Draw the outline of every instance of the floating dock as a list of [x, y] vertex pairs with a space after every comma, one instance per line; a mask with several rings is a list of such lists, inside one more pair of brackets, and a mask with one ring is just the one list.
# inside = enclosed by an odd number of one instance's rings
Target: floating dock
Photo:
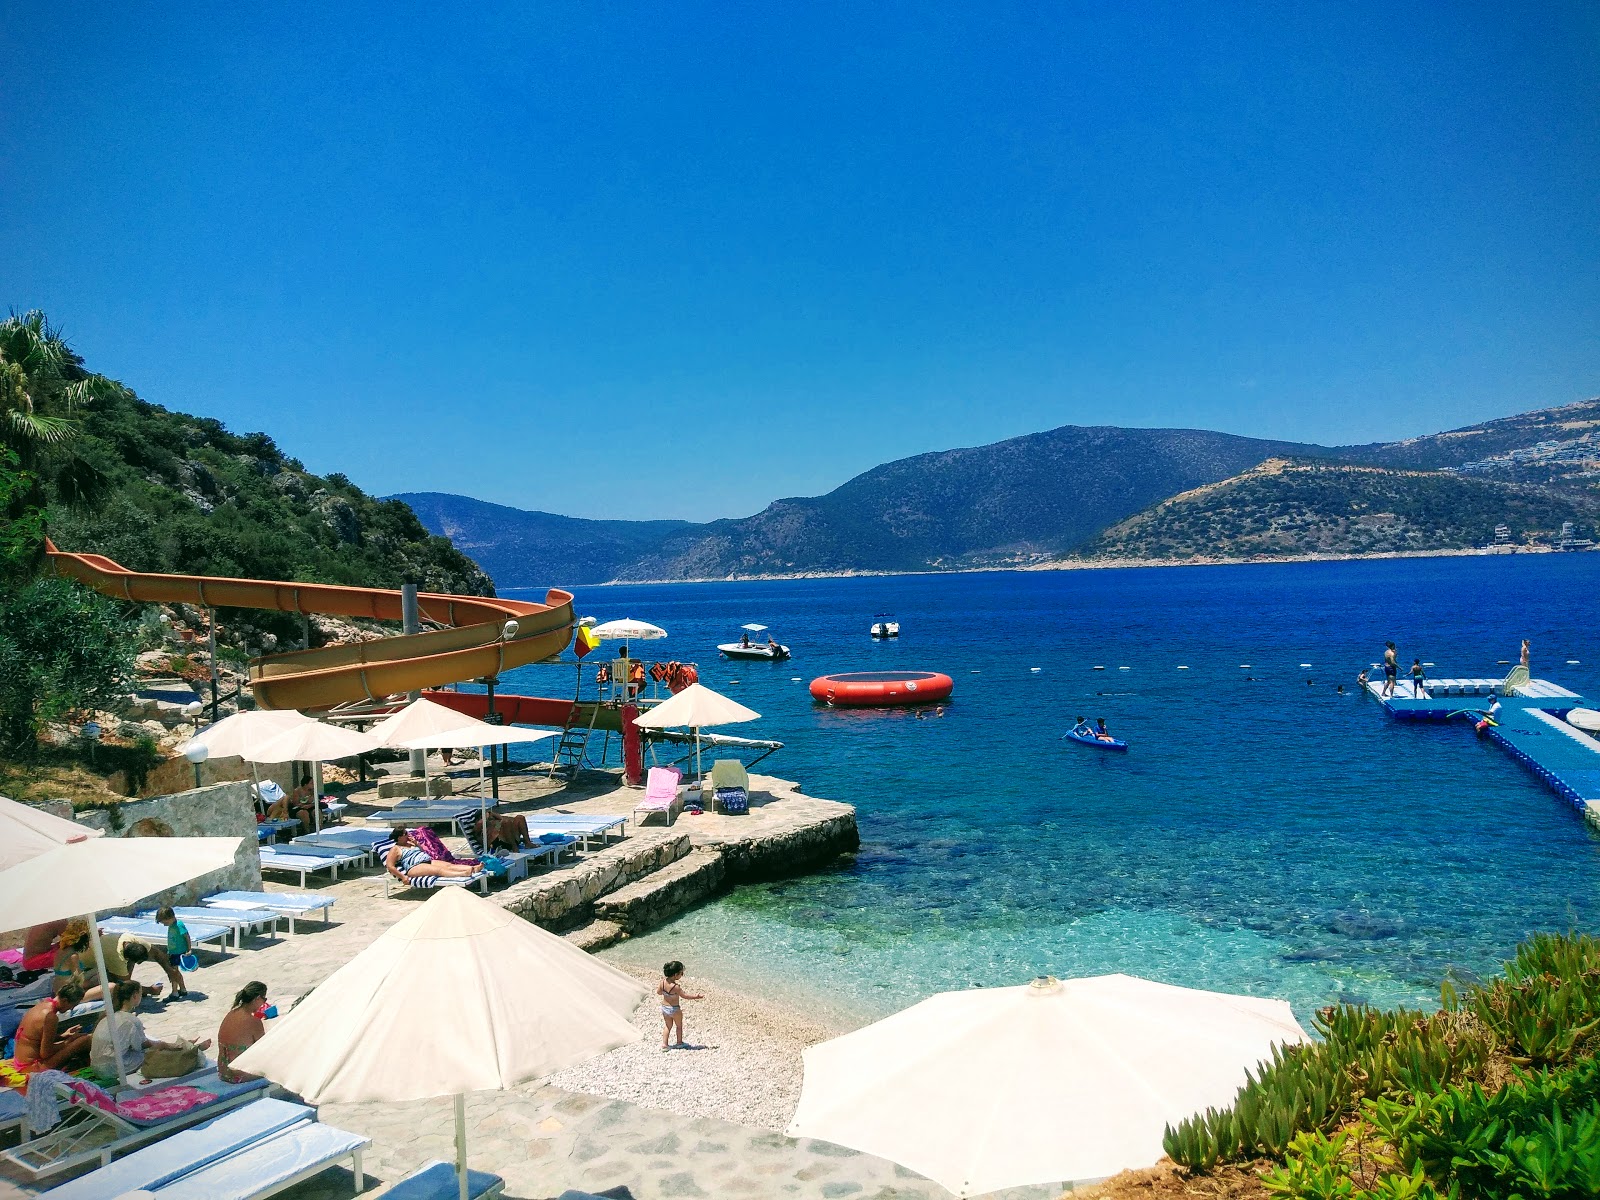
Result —
[[1600, 825], [1600, 740], [1562, 720], [1572, 709], [1586, 706], [1584, 696], [1551, 682], [1530, 678], [1519, 668], [1503, 679], [1437, 679], [1425, 681], [1419, 693], [1408, 677], [1398, 680], [1391, 695], [1383, 696], [1383, 679], [1369, 680], [1365, 690], [1394, 718], [1404, 720], [1444, 720], [1465, 713], [1475, 724], [1496, 700], [1501, 705], [1495, 723], [1484, 732], [1590, 820]]

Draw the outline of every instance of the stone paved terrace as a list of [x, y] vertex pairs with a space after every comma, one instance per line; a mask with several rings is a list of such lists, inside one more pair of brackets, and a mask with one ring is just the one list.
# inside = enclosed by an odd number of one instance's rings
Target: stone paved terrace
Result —
[[[640, 1200], [676, 1197], [859, 1197], [877, 1200], [933, 1200], [950, 1195], [944, 1189], [892, 1163], [825, 1143], [785, 1138], [781, 1133], [705, 1117], [696, 1118], [539, 1084], [508, 1092], [475, 1094], [467, 1102], [472, 1165], [504, 1175], [511, 1200], [544, 1200], [572, 1187]], [[162, 1007], [146, 1003], [145, 1022], [151, 1037], [212, 1037], [233, 993], [250, 979], [268, 981], [273, 999], [285, 1002], [318, 984], [419, 903], [419, 892], [384, 899], [382, 877], [370, 872], [310, 888], [338, 897], [330, 926], [307, 925], [294, 937], [248, 939], [243, 950], [220, 959], [208, 954], [190, 982], [192, 999]], [[325, 1122], [373, 1138], [366, 1162], [369, 1195], [375, 1195], [429, 1158], [452, 1158], [453, 1122], [449, 1099], [399, 1104], [328, 1105], [320, 1111]], [[349, 1171], [334, 1168], [281, 1194], [289, 1200], [343, 1200], [354, 1192]], [[25, 1185], [13, 1168], [0, 1168], [0, 1199], [37, 1195], [42, 1189]], [[780, 804], [762, 802], [766, 817], [751, 817], [751, 828], [769, 828], [780, 835], [791, 826]], [[1057, 1194], [1051, 1187], [1006, 1192], [1005, 1200], [1044, 1200]], [[603, 811], [617, 799], [598, 793], [573, 805]], [[720, 817], [690, 835], [713, 846]], [[651, 835], [660, 845], [698, 818], [683, 818], [675, 829]]]

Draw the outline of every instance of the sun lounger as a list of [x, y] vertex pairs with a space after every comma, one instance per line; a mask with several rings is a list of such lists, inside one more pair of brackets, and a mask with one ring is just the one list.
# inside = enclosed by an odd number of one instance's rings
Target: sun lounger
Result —
[[[259, 930], [265, 929], [271, 937], [277, 938], [277, 921], [282, 918], [280, 913], [263, 908], [241, 909], [226, 909], [202, 905], [174, 908], [174, 914], [192, 931], [197, 926], [223, 925], [231, 928], [234, 949], [241, 949], [241, 938], [244, 933], [254, 934]], [[140, 920], [154, 922], [155, 911], [138, 914]]]
[[365, 1190], [362, 1156], [372, 1140], [314, 1121], [298, 1123], [158, 1188], [146, 1190], [152, 1200], [262, 1200], [287, 1189], [346, 1159], [351, 1160], [355, 1195]]
[[295, 919], [304, 919], [319, 911], [324, 924], [329, 923], [334, 897], [302, 893], [235, 891], [226, 891], [201, 898], [204, 906], [237, 910], [260, 907], [278, 912], [288, 920], [290, 935], [295, 933]]
[[325, 855], [317, 853], [301, 853], [289, 848], [281, 849], [262, 847], [260, 854], [261, 869], [280, 871], [298, 874], [301, 888], [305, 886], [307, 875], [322, 870], [329, 870], [333, 878], [337, 879], [338, 868], [342, 865], [348, 865], [361, 861], [366, 855]]
[[[488, 895], [490, 874], [481, 870], [469, 876], [448, 878], [436, 876], [430, 876], [415, 880], [406, 880], [407, 887], [414, 889], [431, 889], [441, 886], [467, 886], [478, 884], [482, 893]], [[374, 853], [377, 860], [382, 863], [393, 845], [393, 841], [388, 841], [376, 848]], [[396, 880], [385, 866], [384, 873], [386, 898], [392, 894], [392, 887]]]
[[142, 1190], [153, 1191], [247, 1148], [258, 1141], [315, 1118], [314, 1109], [278, 1099], [264, 1098], [239, 1107], [128, 1155], [44, 1193], [50, 1200], [103, 1200]]
[[[162, 947], [166, 947], [167, 929], [152, 919], [110, 917], [99, 919], [101, 932], [132, 936], [138, 942]], [[192, 946], [198, 950], [204, 943], [217, 942], [217, 953], [226, 954], [228, 941], [234, 929], [228, 923], [198, 921], [186, 922]]]
[[9, 1087], [2, 1087], [0, 1091], [0, 1132], [8, 1132], [15, 1130], [25, 1133], [27, 1125], [27, 1102], [23, 1095]]
[[678, 797], [678, 785], [681, 778], [680, 772], [674, 768], [652, 767], [648, 773], [646, 794], [634, 808], [636, 823], [642, 825], [653, 815], [661, 813], [666, 824], [670, 826], [682, 810], [682, 803]]
[[257, 827], [258, 842], [273, 842], [279, 833], [285, 830], [298, 830], [301, 824], [296, 818], [288, 820], [266, 820], [258, 822]]
[[[4, 1152], [4, 1157], [36, 1180], [57, 1172], [96, 1161], [103, 1166], [122, 1153], [161, 1138], [265, 1095], [269, 1081], [259, 1080], [227, 1085], [212, 1071], [179, 1084], [152, 1089], [133, 1101], [118, 1103], [112, 1112], [83, 1100], [89, 1084], [58, 1085], [71, 1105], [55, 1128]], [[212, 1099], [171, 1114], [145, 1117], [139, 1114], [160, 1113], [164, 1093], [174, 1093], [177, 1088], [212, 1094]]]
[[749, 778], [747, 770], [741, 762], [735, 759], [719, 759], [714, 762], [709, 782], [713, 799], [707, 807], [726, 813], [743, 815], [749, 812]]
[[[526, 876], [529, 863], [544, 859], [552, 866], [556, 865], [561, 855], [577, 844], [578, 839], [570, 835], [550, 833], [550, 837], [557, 840], [544, 841], [530, 849], [511, 851], [486, 851], [482, 838], [478, 820], [474, 819], [463, 826], [463, 833], [472, 855], [480, 860], [490, 853], [508, 865], [507, 881], [512, 883]], [[530, 832], [537, 840], [539, 833], [530, 828]]]
[[365, 867], [370, 865], [372, 854], [372, 844], [357, 846], [342, 846], [317, 842], [303, 842], [298, 838], [281, 848], [282, 852], [290, 854], [301, 854], [340, 860], [340, 866], [353, 865]]
[[[383, 1200], [455, 1200], [460, 1195], [458, 1174], [453, 1164], [438, 1160], [432, 1160], [385, 1192]], [[505, 1186], [502, 1177], [489, 1173], [468, 1169], [468, 1200], [483, 1200], [501, 1195]]]
[[591, 840], [598, 839], [602, 845], [606, 845], [610, 830], [616, 829], [619, 837], [625, 836], [625, 827], [628, 817], [619, 815], [527, 814], [525, 818], [531, 834], [548, 831], [572, 834], [582, 840], [586, 850]]
[[390, 832], [384, 829], [349, 827], [302, 835], [292, 839], [291, 845], [322, 845], [347, 850], [370, 852], [379, 843], [390, 840]]
[[463, 808], [459, 800], [446, 804], [427, 804], [397, 805], [386, 812], [373, 812], [368, 819], [409, 826], [420, 825], [451, 824], [458, 827], [464, 822], [474, 818], [478, 810], [474, 808]]

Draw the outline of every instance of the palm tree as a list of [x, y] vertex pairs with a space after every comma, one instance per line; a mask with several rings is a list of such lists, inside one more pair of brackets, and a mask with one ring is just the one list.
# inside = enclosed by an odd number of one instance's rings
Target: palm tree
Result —
[[77, 430], [70, 413], [93, 397], [100, 380], [83, 369], [82, 360], [72, 351], [41, 311], [33, 310], [21, 315], [13, 313], [0, 325], [0, 441], [16, 451], [25, 469], [33, 468], [43, 449], [67, 441]]

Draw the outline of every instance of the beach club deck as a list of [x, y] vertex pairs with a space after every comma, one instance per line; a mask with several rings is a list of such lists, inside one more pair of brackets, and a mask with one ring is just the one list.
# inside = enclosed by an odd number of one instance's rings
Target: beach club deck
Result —
[[1497, 699], [1501, 707], [1496, 724], [1487, 728], [1485, 733], [1593, 822], [1600, 825], [1600, 741], [1561, 719], [1574, 708], [1585, 707], [1585, 697], [1553, 682], [1537, 679], [1516, 680], [1515, 675], [1503, 679], [1434, 679], [1425, 682], [1418, 696], [1407, 678], [1400, 679], [1389, 697], [1382, 696], [1383, 680], [1369, 680], [1365, 690], [1393, 718], [1404, 720], [1446, 720], [1462, 714], [1475, 723]]

